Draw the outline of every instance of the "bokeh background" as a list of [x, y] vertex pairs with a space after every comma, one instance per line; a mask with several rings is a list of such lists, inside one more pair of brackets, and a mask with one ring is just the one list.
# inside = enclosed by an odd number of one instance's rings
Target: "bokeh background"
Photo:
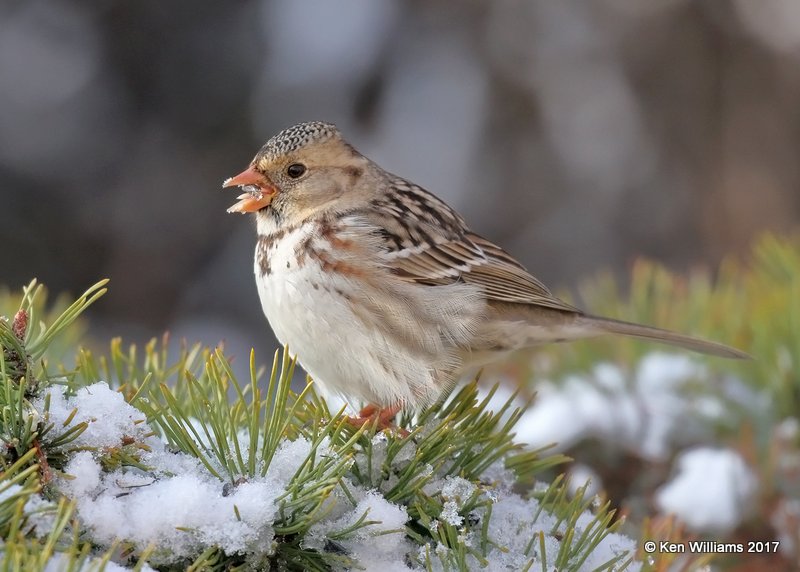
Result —
[[388, 169], [423, 185], [459, 208], [476, 230], [505, 246], [546, 283], [565, 288], [606, 267], [624, 275], [635, 257], [646, 254], [678, 270], [717, 263], [725, 254], [741, 252], [761, 229], [793, 229], [800, 216], [800, 3], [790, 0], [558, 0], [472, 0], [455, 4], [442, 1], [311, 0], [199, 2], [188, 0], [86, 1], [2, 0], [0, 10], [0, 283], [16, 289], [35, 276], [55, 291], [78, 293], [102, 276], [112, 278], [110, 294], [91, 311], [95, 334], [123, 335], [129, 340], [144, 340], [168, 328], [175, 336], [212, 343], [225, 339], [234, 353], [275, 347], [259, 307], [252, 275], [253, 228], [248, 219], [224, 213], [234, 194], [220, 191], [221, 180], [240, 171], [267, 137], [297, 121], [316, 119], [334, 121], [356, 147]]

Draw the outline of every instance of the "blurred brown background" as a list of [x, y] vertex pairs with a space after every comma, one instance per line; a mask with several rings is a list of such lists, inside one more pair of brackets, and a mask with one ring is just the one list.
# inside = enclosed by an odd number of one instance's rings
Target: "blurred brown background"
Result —
[[650, 255], [680, 270], [698, 264], [716, 264], [723, 254], [744, 250], [754, 232], [792, 229], [800, 216], [800, 3], [793, 0], [526, 0], [439, 1], [311, 0], [200, 2], [185, 0], [87, 1], [1, 0], [0, 9], [0, 283], [16, 288], [36, 276], [53, 290], [77, 293], [101, 277], [112, 278], [110, 295], [93, 309], [96, 331], [140, 340], [167, 329], [180, 336], [213, 343], [224, 337], [239, 354], [251, 346], [271, 351], [273, 344], [260, 309], [252, 275], [253, 228], [246, 218], [224, 214], [235, 193], [220, 191], [221, 180], [240, 171], [267, 137], [298, 121], [318, 119], [336, 122], [355, 146], [389, 170], [422, 184], [457, 207], [478, 231], [503, 244], [545, 282], [564, 287], [604, 267], [623, 273], [634, 256]]

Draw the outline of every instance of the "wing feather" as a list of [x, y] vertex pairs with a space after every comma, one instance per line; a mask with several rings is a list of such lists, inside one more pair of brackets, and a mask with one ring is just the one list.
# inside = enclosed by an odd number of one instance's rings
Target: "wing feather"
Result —
[[[368, 219], [367, 223], [377, 228], [376, 234], [382, 238], [385, 261], [394, 274], [405, 281], [434, 286], [461, 282], [479, 286], [489, 300], [534, 305], [574, 312], [579, 310], [555, 297], [545, 285], [529, 273], [519, 262], [497, 245], [469, 230], [464, 220], [447, 205], [423, 189], [397, 177], [392, 182], [396, 195], [375, 200], [371, 210], [359, 214]], [[410, 207], [402, 209], [403, 201]]]

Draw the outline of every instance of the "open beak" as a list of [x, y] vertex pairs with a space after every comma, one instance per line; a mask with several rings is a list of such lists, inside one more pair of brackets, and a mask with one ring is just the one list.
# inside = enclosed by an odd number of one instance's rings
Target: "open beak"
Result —
[[238, 186], [242, 188], [245, 192], [238, 196], [239, 201], [226, 210], [231, 213], [237, 212], [242, 213], [255, 212], [269, 205], [277, 192], [275, 186], [270, 183], [263, 174], [260, 173], [251, 166], [243, 172], [223, 182], [223, 188]]

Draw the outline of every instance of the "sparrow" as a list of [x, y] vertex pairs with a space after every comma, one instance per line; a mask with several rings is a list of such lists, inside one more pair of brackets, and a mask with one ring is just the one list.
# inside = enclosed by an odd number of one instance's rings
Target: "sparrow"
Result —
[[308, 374], [326, 390], [367, 403], [354, 423], [373, 421], [385, 428], [401, 409], [422, 407], [433, 403], [465, 374], [519, 350], [545, 344], [612, 334], [647, 339], [721, 357], [742, 359], [750, 356], [726, 345], [652, 327], [591, 315], [561, 300], [502, 248], [471, 230], [461, 215], [440, 199], [413, 182], [390, 173], [357, 151], [331, 122], [306, 122], [287, 128], [268, 140], [243, 172], [223, 182], [223, 187], [240, 187], [243, 192], [228, 212], [254, 214], [257, 237], [254, 271], [262, 308], [278, 340], [287, 346]]

